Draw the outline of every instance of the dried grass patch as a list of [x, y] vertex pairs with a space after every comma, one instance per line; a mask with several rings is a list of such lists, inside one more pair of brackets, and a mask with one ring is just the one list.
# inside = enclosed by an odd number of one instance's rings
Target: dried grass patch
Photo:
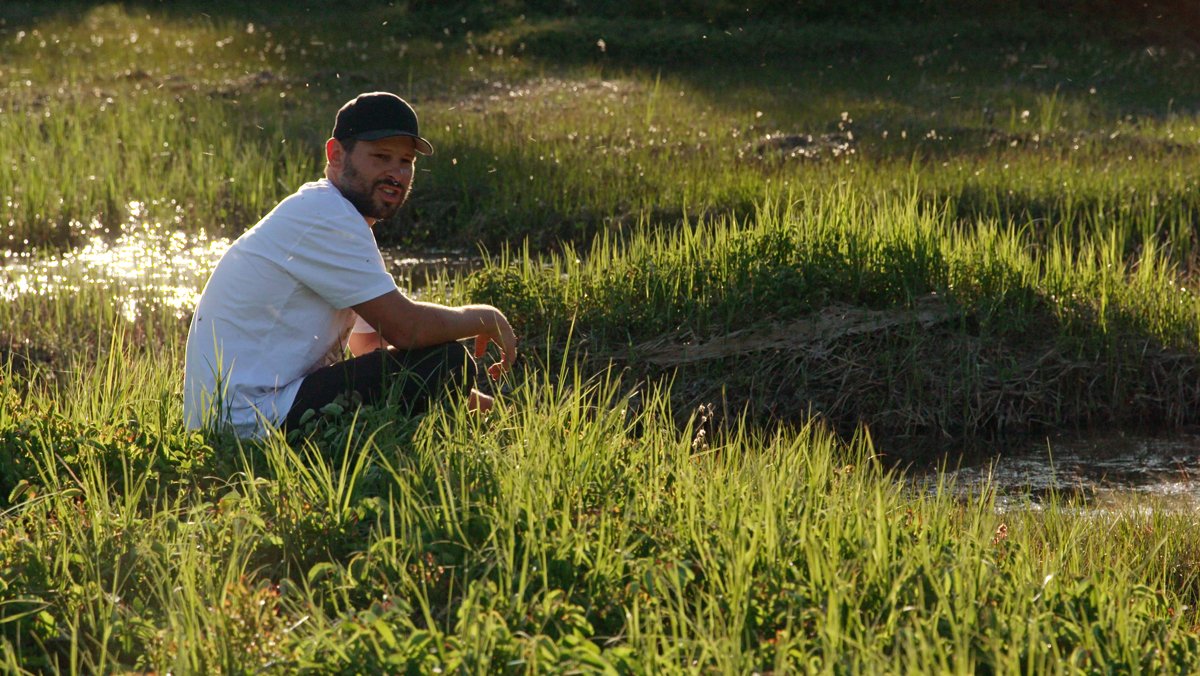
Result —
[[748, 328], [704, 339], [687, 336], [666, 336], [638, 345], [631, 352], [630, 363], [650, 379], [674, 376], [673, 398], [678, 411], [689, 411], [715, 401], [727, 419], [743, 411], [754, 420], [764, 424], [795, 423], [817, 414], [848, 434], [862, 423], [882, 437], [986, 437], [1064, 428], [1178, 426], [1200, 422], [1200, 354], [1169, 349], [1144, 336], [1126, 336], [1099, 347], [1069, 341], [1042, 322], [1021, 333], [1003, 335], [980, 330], [976, 319], [931, 295], [908, 309], [875, 310], [834, 305], [796, 322]]

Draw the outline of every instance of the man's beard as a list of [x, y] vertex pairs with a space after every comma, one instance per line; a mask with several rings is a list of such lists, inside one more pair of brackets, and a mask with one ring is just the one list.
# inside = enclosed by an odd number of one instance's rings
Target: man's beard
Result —
[[[351, 164], [347, 163], [342, 173], [340, 190], [343, 195], [356, 209], [362, 216], [382, 221], [391, 218], [407, 200], [407, 191], [400, 184], [385, 180], [378, 180], [366, 190], [360, 189], [361, 175]], [[402, 191], [402, 196], [399, 202], [392, 204], [377, 202], [373, 197], [376, 188], [385, 185], [395, 187]]]

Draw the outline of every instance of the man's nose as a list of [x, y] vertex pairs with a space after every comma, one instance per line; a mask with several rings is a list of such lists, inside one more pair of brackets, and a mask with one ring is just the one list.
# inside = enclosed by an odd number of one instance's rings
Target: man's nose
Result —
[[386, 174], [387, 178], [407, 184], [412, 175], [412, 169], [411, 165], [400, 163], [390, 165], [387, 169]]

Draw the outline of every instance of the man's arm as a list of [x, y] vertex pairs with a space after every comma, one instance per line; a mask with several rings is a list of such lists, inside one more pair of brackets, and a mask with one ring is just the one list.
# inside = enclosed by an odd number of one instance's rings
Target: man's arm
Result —
[[385, 294], [352, 307], [373, 328], [384, 341], [400, 349], [417, 349], [471, 337], [475, 337], [475, 357], [484, 356], [488, 342], [495, 342], [502, 351], [501, 361], [488, 369], [494, 379], [511, 367], [516, 358], [516, 338], [508, 321], [498, 309], [487, 305], [471, 305], [456, 307], [410, 300], [396, 289]]

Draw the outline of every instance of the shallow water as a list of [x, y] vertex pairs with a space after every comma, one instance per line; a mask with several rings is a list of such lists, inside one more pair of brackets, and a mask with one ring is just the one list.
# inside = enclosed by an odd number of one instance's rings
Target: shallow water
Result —
[[[990, 485], [995, 492], [998, 510], [1039, 509], [1055, 494], [1076, 506], [1101, 511], [1133, 508], [1191, 510], [1200, 507], [1200, 431], [1186, 431], [1160, 436], [1096, 433], [1046, 438], [999, 452], [970, 452], [946, 459], [945, 483], [960, 495], [980, 494]], [[930, 489], [938, 479], [935, 468], [910, 473]]]
[[101, 234], [88, 238], [87, 243], [57, 255], [5, 252], [0, 270], [0, 299], [10, 302], [29, 296], [59, 297], [80, 291], [84, 288], [107, 290], [113, 303], [119, 304], [130, 320], [138, 315], [141, 304], [152, 302], [176, 309], [181, 317], [191, 310], [206, 279], [217, 259], [229, 247], [229, 239], [211, 238], [204, 233], [188, 234], [160, 224], [144, 223], [128, 229], [114, 239]]
[[[129, 226], [115, 239], [101, 234], [89, 238], [86, 244], [54, 256], [6, 251], [0, 261], [0, 300], [8, 303], [27, 296], [55, 297], [80, 291], [83, 287], [104, 289], [131, 320], [137, 317], [142, 304], [153, 303], [171, 308], [182, 318], [191, 312], [212, 269], [232, 241], [226, 237], [211, 237], [204, 233], [183, 233], [171, 225], [143, 223]], [[482, 267], [482, 258], [457, 252], [415, 253], [385, 249], [383, 258], [400, 286], [416, 296], [443, 274], [465, 272]]]

